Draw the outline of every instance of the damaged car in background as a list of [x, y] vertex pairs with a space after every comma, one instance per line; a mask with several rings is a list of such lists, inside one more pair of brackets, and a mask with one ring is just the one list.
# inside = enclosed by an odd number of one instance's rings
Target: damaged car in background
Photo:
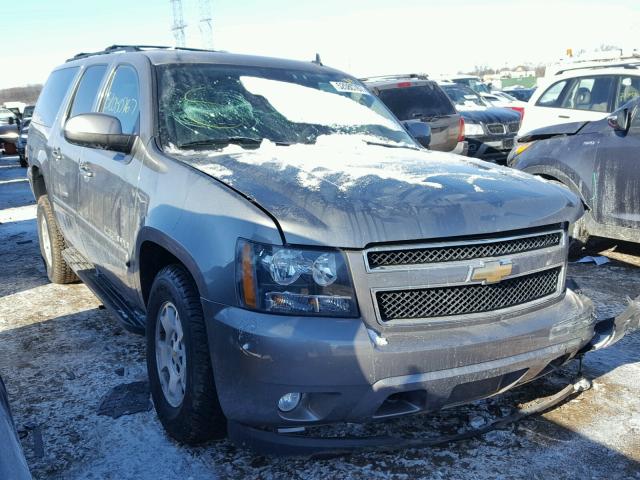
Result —
[[591, 236], [640, 243], [640, 100], [636, 98], [602, 120], [567, 123], [537, 129], [519, 138], [517, 146], [511, 152], [508, 162], [510, 166], [544, 178], [552, 182], [566, 187], [576, 194], [587, 208], [585, 215], [571, 225], [571, 256], [578, 256]]
[[226, 435], [242, 445], [303, 445], [305, 427], [340, 422], [365, 422], [436, 410], [494, 395], [534, 379], [592, 349], [616, 341], [640, 321], [637, 308], [604, 324], [595, 320], [593, 302], [566, 286], [568, 229], [583, 213], [582, 201], [567, 189], [514, 169], [422, 148], [374, 94], [352, 76], [319, 64], [205, 51], [117, 46], [92, 54], [81, 54], [54, 70], [43, 89], [28, 134], [29, 180], [38, 203], [37, 222], [41, 250], [50, 280], [60, 284], [82, 279], [128, 329], [146, 334], [148, 375], [155, 409], [168, 434], [182, 442], [197, 443]]

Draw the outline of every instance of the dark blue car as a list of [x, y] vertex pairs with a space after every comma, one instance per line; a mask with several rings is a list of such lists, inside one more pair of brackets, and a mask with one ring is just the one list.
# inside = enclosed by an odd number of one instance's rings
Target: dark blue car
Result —
[[541, 128], [528, 133], [518, 139], [518, 144], [509, 155], [508, 164], [513, 167], [564, 185], [580, 196], [585, 206], [585, 215], [573, 225], [572, 248], [574, 255], [580, 251], [590, 236], [595, 236], [640, 243], [640, 100], [636, 99], [626, 104], [601, 121], [571, 123]]

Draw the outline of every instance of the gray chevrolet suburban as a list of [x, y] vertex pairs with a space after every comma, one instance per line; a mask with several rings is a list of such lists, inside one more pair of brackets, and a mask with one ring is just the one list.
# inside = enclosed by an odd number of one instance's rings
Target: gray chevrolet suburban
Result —
[[38, 101], [29, 132], [28, 175], [37, 204], [37, 224], [42, 255], [50, 281], [64, 284], [81, 279], [128, 329], [146, 334], [148, 374], [155, 410], [170, 436], [191, 444], [226, 435], [226, 425], [274, 433], [334, 422], [359, 422], [430, 411], [490, 396], [531, 380], [592, 347], [616, 341], [637, 318], [597, 330], [591, 301], [566, 287], [568, 225], [583, 214], [582, 204], [571, 191], [527, 174], [476, 160], [422, 149], [377, 97], [355, 78], [320, 64], [205, 51], [115, 45], [104, 51], [77, 55], [52, 72]]

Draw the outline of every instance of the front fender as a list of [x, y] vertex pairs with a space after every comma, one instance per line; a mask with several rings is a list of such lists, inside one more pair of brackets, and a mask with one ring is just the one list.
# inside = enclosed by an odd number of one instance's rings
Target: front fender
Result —
[[206, 288], [206, 283], [203, 275], [197, 263], [184, 246], [174, 239], [162, 231], [150, 226], [144, 226], [140, 231], [136, 240], [136, 256], [135, 275], [138, 280], [137, 291], [138, 289], [141, 304], [144, 305], [144, 301], [140, 281], [140, 268], [141, 248], [144, 242], [150, 241], [165, 249], [180, 261], [187, 269], [193, 277], [199, 292], [204, 292]]
[[591, 206], [589, 201], [587, 201], [586, 196], [583, 191], [573, 179], [568, 174], [561, 170], [552, 166], [546, 165], [537, 165], [533, 166], [525, 167], [519, 169], [527, 173], [543, 177], [549, 179], [554, 179], [564, 184], [575, 194], [580, 198], [586, 210], [591, 210]]

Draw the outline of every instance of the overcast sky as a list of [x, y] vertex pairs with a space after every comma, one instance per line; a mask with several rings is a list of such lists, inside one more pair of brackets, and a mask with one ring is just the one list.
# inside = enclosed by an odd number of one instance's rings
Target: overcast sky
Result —
[[[487, 0], [315, 0], [212, 0], [215, 48], [241, 53], [251, 53], [309, 60], [319, 51], [324, 63], [360, 76], [364, 75], [416, 71], [431, 73], [454, 73], [482, 65], [498, 67], [526, 62], [549, 62], [560, 58], [567, 48], [591, 50], [602, 44], [614, 44], [629, 48], [640, 48], [640, 0], [557, 0], [553, 1]], [[98, 50], [112, 44], [133, 43], [173, 45], [170, 0], [3, 0], [0, 16], [4, 41], [0, 79], [0, 88], [43, 82], [52, 68], [77, 52]], [[183, 0], [188, 46], [200, 47], [197, 0]]]

